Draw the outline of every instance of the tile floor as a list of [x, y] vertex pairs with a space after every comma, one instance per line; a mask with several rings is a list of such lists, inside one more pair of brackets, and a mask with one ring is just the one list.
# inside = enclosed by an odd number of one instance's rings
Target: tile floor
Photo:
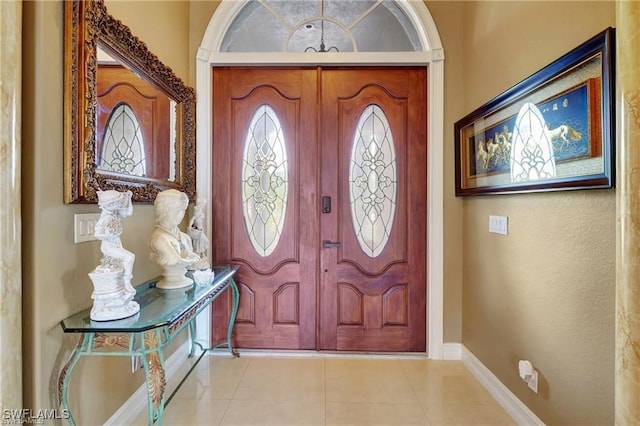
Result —
[[[516, 424], [460, 361], [437, 361], [413, 358], [363, 357], [283, 357], [248, 355], [244, 354], [239, 358], [215, 355], [202, 360], [167, 407], [164, 416], [164, 425], [227, 425], [231, 426], [252, 425], [296, 426], [311, 425], [484, 425], [491, 426]], [[146, 412], [136, 420], [135, 425], [146, 424]]]

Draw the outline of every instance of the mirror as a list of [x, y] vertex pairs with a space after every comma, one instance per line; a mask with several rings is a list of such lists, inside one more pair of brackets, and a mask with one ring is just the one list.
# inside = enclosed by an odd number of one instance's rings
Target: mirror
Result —
[[97, 190], [133, 191], [132, 201], [152, 203], [159, 191], [172, 188], [186, 193], [193, 202], [195, 195], [195, 91], [187, 86], [148, 49], [146, 45], [131, 33], [129, 28], [107, 13], [103, 0], [75, 0], [65, 2], [65, 48], [64, 114], [65, 138], [64, 172], [65, 178], [64, 203], [97, 203]]

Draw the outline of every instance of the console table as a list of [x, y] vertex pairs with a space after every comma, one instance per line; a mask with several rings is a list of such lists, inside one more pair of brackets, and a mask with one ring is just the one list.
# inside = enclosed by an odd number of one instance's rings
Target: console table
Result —
[[[133, 299], [140, 304], [140, 312], [129, 318], [111, 321], [91, 321], [90, 316], [90, 308], [60, 321], [64, 333], [76, 333], [80, 335], [78, 344], [60, 373], [58, 383], [58, 395], [62, 408], [69, 412], [69, 424], [76, 425], [75, 421], [69, 410], [68, 397], [68, 387], [72, 371], [82, 356], [140, 356], [143, 362], [148, 398], [148, 413], [150, 426], [155, 422], [161, 424], [165, 407], [208, 350], [227, 347], [235, 358], [240, 355], [232, 348], [231, 335], [237, 312], [239, 300], [238, 288], [232, 277], [239, 268], [225, 265], [211, 267], [216, 276], [211, 284], [203, 286], [193, 285], [180, 289], [164, 290], [156, 287], [158, 277], [136, 287], [136, 295]], [[210, 348], [206, 348], [196, 340], [196, 316], [229, 287], [232, 292], [232, 309], [227, 334], [227, 340]], [[194, 357], [196, 347], [200, 348], [202, 352], [168, 398], [165, 398], [165, 371], [164, 348], [182, 331], [187, 328], [190, 332], [191, 346], [189, 357]]]

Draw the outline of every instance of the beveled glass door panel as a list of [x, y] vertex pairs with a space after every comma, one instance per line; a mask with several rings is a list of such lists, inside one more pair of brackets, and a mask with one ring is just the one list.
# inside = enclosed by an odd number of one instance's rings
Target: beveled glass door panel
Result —
[[[267, 85], [261, 84], [244, 94], [238, 86], [233, 88], [234, 95], [230, 101], [234, 144], [231, 161], [234, 170], [230, 178], [232, 185], [230, 189], [232, 220], [230, 227], [232, 238], [230, 261], [246, 263], [256, 273], [270, 274], [287, 265], [299, 263], [299, 242], [295, 237], [300, 227], [299, 195], [296, 191], [297, 187], [299, 157], [295, 137], [301, 100]], [[264, 125], [278, 130], [276, 135], [264, 134]]]
[[352, 144], [349, 173], [349, 187], [352, 222], [354, 226], [354, 230], [361, 248], [369, 257], [378, 257], [383, 250], [390, 237], [395, 215], [397, 185], [396, 166], [396, 159], [393, 136], [388, 120], [382, 108], [372, 103], [363, 110], [357, 123]]
[[283, 229], [288, 196], [288, 168], [286, 150], [286, 143], [278, 115], [272, 107], [266, 104], [258, 107], [253, 116], [247, 130], [241, 170], [243, 216], [249, 238], [256, 252], [263, 257], [269, 256], [274, 250], [280, 239]]

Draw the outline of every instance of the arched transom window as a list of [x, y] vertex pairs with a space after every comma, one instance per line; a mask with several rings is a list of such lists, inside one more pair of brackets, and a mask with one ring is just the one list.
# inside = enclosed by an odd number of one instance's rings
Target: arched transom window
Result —
[[422, 49], [418, 35], [406, 14], [393, 0], [370, 0], [356, 1], [334, 0], [258, 0], [249, 2], [237, 15], [226, 33], [222, 43], [221, 52], [302, 52], [317, 51], [366, 52], [418, 51]]

